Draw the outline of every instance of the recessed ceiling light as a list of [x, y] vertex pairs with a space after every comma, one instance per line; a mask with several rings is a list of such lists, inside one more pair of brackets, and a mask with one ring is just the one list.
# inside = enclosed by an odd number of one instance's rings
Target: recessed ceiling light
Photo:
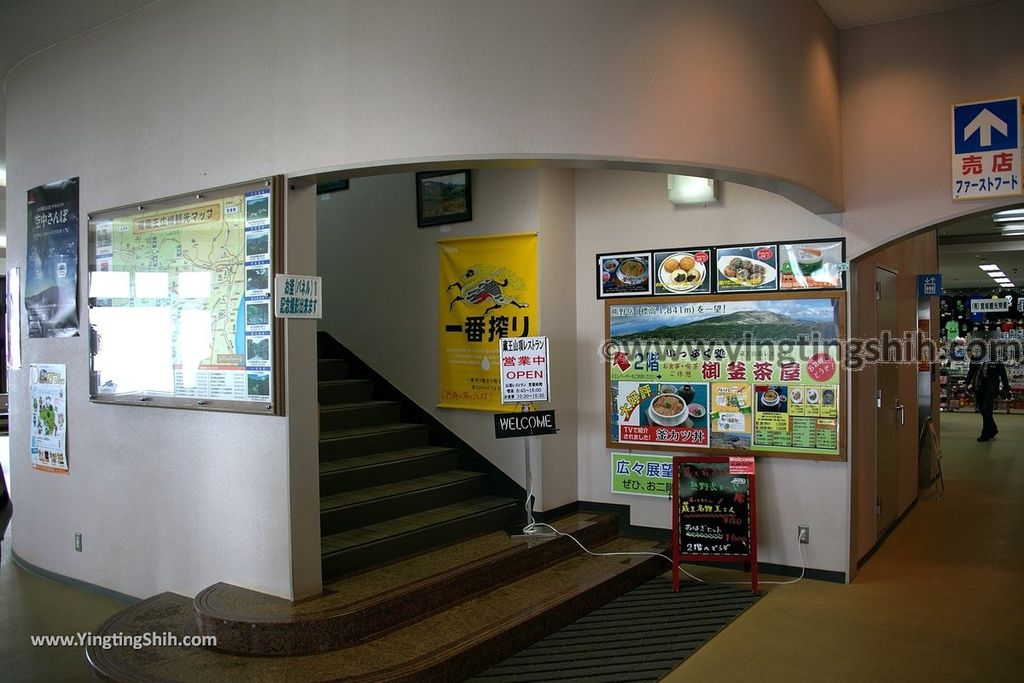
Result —
[[1007, 277], [1002, 277], [1000, 278], [995, 278], [996, 283], [997, 282], [1006, 282], [1008, 283], [1012, 281]]
[[999, 270], [999, 266], [995, 264], [982, 264], [977, 266], [984, 271], [992, 271]]
[[1013, 288], [1015, 285], [1011, 282], [1009, 283], [999, 283], [999, 286], [1003, 288]]
[[997, 212], [992, 216], [993, 220], [998, 223], [1011, 222], [1024, 219], [1024, 208], [1017, 208]]
[[992, 271], [987, 274], [989, 275], [995, 279], [1006, 277], [1005, 273], [999, 270], [995, 271]]

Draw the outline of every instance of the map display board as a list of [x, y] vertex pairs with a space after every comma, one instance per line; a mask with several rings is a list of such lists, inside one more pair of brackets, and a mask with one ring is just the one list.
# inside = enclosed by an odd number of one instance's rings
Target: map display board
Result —
[[232, 411], [273, 412], [276, 398], [274, 372], [278, 320], [271, 315], [271, 294], [275, 271], [274, 237], [277, 231], [277, 181], [266, 180], [191, 194], [124, 209], [117, 209], [90, 215], [90, 307], [92, 370], [90, 389], [93, 400]]
[[620, 303], [607, 301], [607, 345], [608, 447], [664, 450], [703, 449], [721, 454], [747, 453], [821, 459], [844, 458], [842, 431], [845, 394], [840, 341], [844, 336], [844, 309], [840, 295], [792, 294], [785, 295], [720, 295], [710, 299], [660, 297]]

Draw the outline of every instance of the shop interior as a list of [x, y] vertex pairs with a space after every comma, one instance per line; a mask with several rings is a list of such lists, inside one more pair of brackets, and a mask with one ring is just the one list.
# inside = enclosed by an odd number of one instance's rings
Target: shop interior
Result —
[[1008, 413], [1024, 413], [1024, 360], [1019, 353], [1024, 340], [1024, 208], [1016, 207], [992, 213], [980, 213], [938, 228], [939, 260], [943, 289], [940, 299], [939, 339], [944, 343], [940, 353], [940, 409], [944, 411], [974, 410], [974, 399], [966, 380], [971, 342], [977, 340], [1001, 340], [1007, 342], [1002, 353], [1011, 385], [1012, 395], [998, 400], [997, 411]]

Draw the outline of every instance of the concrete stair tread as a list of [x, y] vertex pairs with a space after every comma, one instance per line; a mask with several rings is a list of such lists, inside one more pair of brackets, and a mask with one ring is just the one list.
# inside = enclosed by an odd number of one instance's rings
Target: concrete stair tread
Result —
[[396, 481], [385, 484], [348, 491], [321, 497], [320, 502], [321, 511], [339, 508], [374, 500], [378, 500], [426, 489], [441, 487], [445, 485], [475, 479], [486, 479], [487, 475], [482, 473], [462, 470], [450, 470], [448, 471], [405, 480]]
[[320, 386], [343, 386], [366, 385], [370, 385], [374, 384], [371, 380], [354, 378], [344, 378], [342, 379], [338, 379], [318, 380], [317, 384]]
[[319, 409], [321, 413], [340, 412], [377, 407], [390, 407], [400, 405], [398, 401], [384, 400], [368, 400], [366, 401], [359, 401], [321, 405]]
[[323, 432], [320, 435], [320, 442], [325, 441], [342, 439], [391, 432], [423, 429], [423, 425], [416, 423], [399, 423], [392, 423], [357, 427], [353, 427]]
[[[128, 645], [104, 650], [95, 646], [87, 649], [89, 660], [102, 676], [124, 681], [360, 680], [369, 681], [459, 680], [484, 669], [669, 568], [666, 560], [650, 556], [597, 557], [578, 555], [374, 639], [345, 648], [313, 655], [247, 658], [202, 648], [150, 647], [137, 650]], [[96, 634], [194, 633], [197, 628], [192, 600], [172, 594], [163, 594], [137, 604], [110, 619]], [[651, 541], [619, 538], [594, 550], [606, 552], [649, 552], [663, 550], [663, 546]]]
[[326, 555], [402, 535], [414, 533], [423, 529], [457, 520], [464, 517], [487, 512], [511, 505], [519, 505], [514, 499], [489, 495], [485, 495], [457, 503], [373, 524], [357, 529], [353, 529], [326, 536], [321, 539], [322, 554]]
[[367, 456], [351, 457], [338, 460], [320, 462], [320, 474], [325, 475], [363, 467], [369, 467], [447, 453], [453, 450], [446, 447], [425, 446], [421, 447], [375, 453]]

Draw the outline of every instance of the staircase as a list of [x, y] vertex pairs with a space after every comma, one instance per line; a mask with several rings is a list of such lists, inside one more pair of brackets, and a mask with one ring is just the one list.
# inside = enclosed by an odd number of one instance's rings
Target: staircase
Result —
[[[587, 556], [570, 537], [513, 538], [503, 529], [520, 519], [515, 486], [464, 445], [353, 358], [343, 359], [331, 340], [321, 339], [319, 365], [321, 506], [323, 595], [296, 603], [225, 583], [214, 584], [193, 598], [165, 592], [123, 609], [96, 630], [85, 655], [98, 679], [117, 681], [236, 681], [271, 680], [392, 681], [460, 681], [477, 674], [670, 568], [670, 563], [653, 553], [667, 551], [664, 542], [619, 537], [616, 516], [576, 512], [551, 523], [593, 551], [615, 555]], [[215, 645], [182, 647], [186, 636], [215, 637]], [[134, 646], [158, 633], [163, 640]]]
[[[586, 555], [567, 537], [528, 540], [512, 539], [504, 532], [492, 532], [326, 584], [322, 597], [297, 603], [222, 583], [209, 587], [194, 598], [166, 592], [128, 607], [97, 629], [85, 654], [99, 679], [118, 681], [219, 681], [292, 680], [448, 682], [468, 679], [665, 571], [670, 563], [651, 554], [620, 555], [664, 551], [664, 543], [617, 537], [618, 522], [614, 517], [576, 513], [553, 523], [595, 551], [621, 554], [598, 557]], [[154, 634], [177, 639], [178, 647], [167, 647], [155, 642], [136, 648], [132, 642]], [[183, 647], [184, 637], [199, 635], [216, 637], [216, 647]]]
[[416, 553], [483, 533], [503, 529], [522, 517], [522, 506], [514, 497], [496, 494], [496, 489], [514, 490], [507, 480], [495, 483], [498, 473], [482, 471], [486, 463], [466, 447], [430, 445], [432, 434], [450, 443], [455, 439], [436, 423], [430, 425], [408, 418], [417, 409], [368, 368], [347, 355], [339, 344], [321, 331], [318, 340], [318, 393], [320, 417], [320, 506], [322, 573], [325, 580], [353, 573]]

